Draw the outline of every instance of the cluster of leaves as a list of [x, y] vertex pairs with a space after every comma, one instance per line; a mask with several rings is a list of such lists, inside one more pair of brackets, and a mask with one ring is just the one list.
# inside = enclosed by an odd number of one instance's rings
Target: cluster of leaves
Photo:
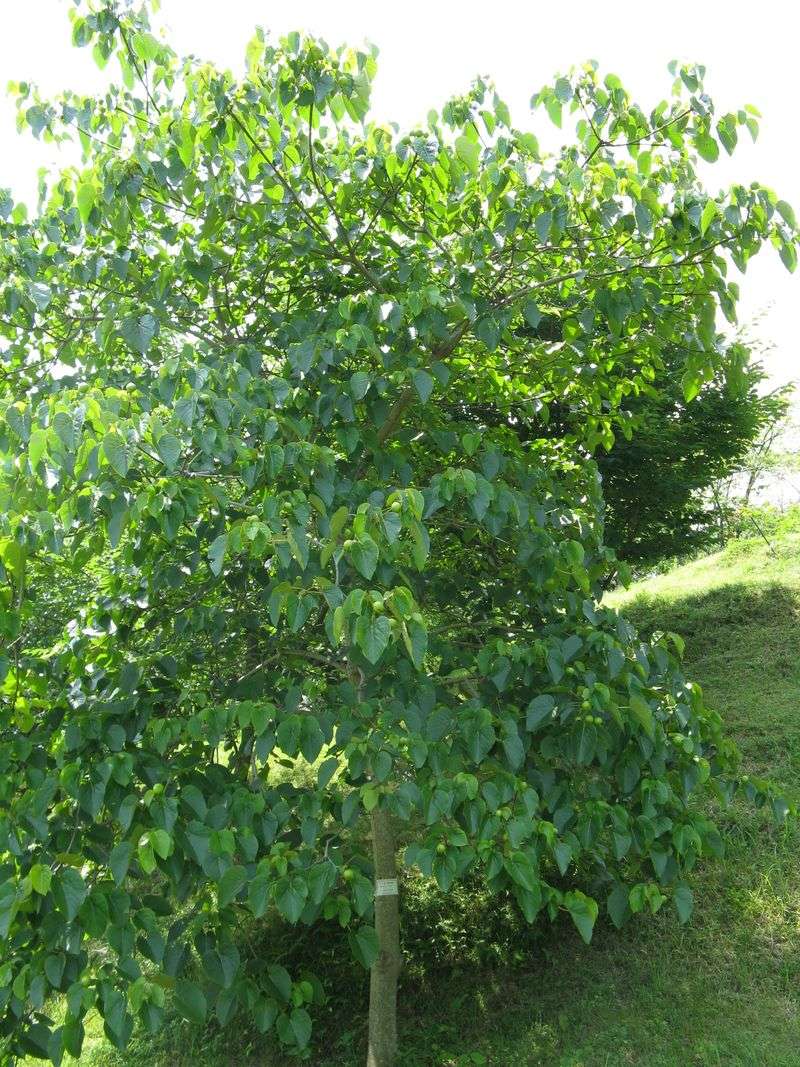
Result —
[[[719, 503], [713, 489], [743, 468], [756, 441], [774, 430], [788, 414], [790, 387], [763, 393], [765, 375], [760, 364], [753, 361], [748, 347], [740, 343], [726, 344], [719, 338], [723, 356], [713, 380], [706, 382], [697, 396], [687, 403], [682, 382], [685, 366], [683, 353], [667, 352], [654, 376], [621, 402], [621, 410], [630, 420], [608, 450], [599, 446], [593, 455], [603, 482], [605, 540], [625, 565], [643, 569], [670, 558], [692, 555], [719, 539]], [[566, 441], [581, 441], [583, 416], [570, 405], [552, 402], [544, 413], [529, 411], [522, 403], [509, 413], [487, 403], [460, 411], [478, 424], [508, 424], [524, 441], [545, 437]], [[561, 340], [560, 322], [552, 316], [540, 323], [533, 335], [543, 341]]]
[[[733, 317], [738, 287], [726, 276], [769, 240], [792, 267], [797, 236], [790, 208], [758, 184], [710, 199], [695, 177], [695, 152], [708, 159], [756, 121], [747, 110], [715, 121], [697, 68], [679, 71], [673, 98], [646, 116], [614, 78], [584, 67], [533, 98], [557, 119], [565, 108], [577, 119], [575, 142], [548, 159], [483, 82], [407, 136], [366, 121], [375, 57], [295, 35], [274, 46], [259, 32], [248, 47], [245, 80], [177, 56], [150, 31], [146, 11], [107, 3], [74, 18], [73, 37], [102, 65], [116, 55], [123, 78], [100, 99], [41, 100], [29, 85], [18, 85], [20, 120], [43, 139], [79, 138], [85, 163], [46, 188], [37, 218], [5, 197], [0, 205], [0, 407], [0, 641], [0, 1024], [12, 1050], [60, 1059], [81, 1049], [86, 1011], [98, 1009], [110, 1040], [124, 1046], [135, 1024], [158, 1028], [168, 987], [188, 1019], [229, 1021], [244, 1011], [295, 1051], [308, 1045], [316, 985], [268, 959], [242, 959], [232, 935], [242, 914], [278, 913], [291, 923], [338, 921], [365, 967], [377, 956], [370, 872], [358, 821], [379, 806], [418, 831], [405, 857], [445, 889], [471, 871], [514, 897], [527, 919], [567, 911], [588, 941], [603, 900], [614, 923], [671, 899], [684, 920], [692, 909], [687, 873], [721, 842], [697, 800], [736, 789], [736, 755], [698, 689], [682, 677], [674, 640], [647, 645], [598, 596], [615, 557], [603, 544], [598, 477], [581, 457], [629, 421], [622, 404], [679, 348], [688, 393], [719, 366], [716, 311]], [[466, 410], [490, 403], [503, 412], [569, 403], [581, 428], [580, 441], [521, 440], [507, 419], [477, 426]], [[542, 343], [525, 335], [546, 313], [560, 317], [561, 339]], [[44, 623], [39, 609], [63, 575], [69, 603]], [[66, 995], [65, 1021], [57, 1026], [46, 1011], [54, 993]], [[765, 783], [749, 782], [749, 795], [783, 810]], [[288, 781], [278, 771], [310, 764], [312, 772]]]

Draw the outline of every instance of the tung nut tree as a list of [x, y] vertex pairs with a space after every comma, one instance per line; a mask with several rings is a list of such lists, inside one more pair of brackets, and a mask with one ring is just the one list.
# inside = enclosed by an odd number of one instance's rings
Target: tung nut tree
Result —
[[[533, 105], [570, 126], [564, 149], [548, 156], [483, 80], [408, 134], [367, 119], [375, 56], [293, 34], [277, 45], [259, 31], [247, 47], [244, 78], [177, 54], [151, 29], [146, 8], [100, 0], [72, 10], [73, 41], [112, 73], [104, 95], [43, 100], [29, 84], [17, 84], [20, 123], [42, 140], [79, 142], [83, 161], [44, 184], [37, 214], [0, 195], [0, 1025], [9, 1055], [78, 1055], [88, 1011], [99, 1011], [109, 1039], [124, 1047], [135, 1025], [158, 1029], [168, 996], [194, 1024], [248, 1018], [295, 1052], [308, 1048], [319, 986], [268, 958], [253, 958], [236, 934], [243, 917], [341, 923], [371, 979], [368, 1054], [372, 1067], [395, 1063], [400, 931], [397, 862], [417, 866], [444, 890], [471, 871], [514, 899], [529, 920], [566, 913], [588, 941], [601, 906], [615, 923], [668, 901], [688, 919], [692, 865], [721, 845], [701, 801], [737, 790], [736, 754], [698, 688], [683, 678], [674, 638], [643, 644], [623, 617], [599, 602], [603, 579], [616, 564], [603, 542], [600, 485], [588, 453], [626, 429], [624, 400], [657, 374], [665, 353], [684, 352], [683, 386], [690, 398], [720, 362], [718, 316], [735, 319], [738, 271], [767, 242], [794, 268], [798, 235], [791, 207], [759, 184], [709, 196], [696, 169], [758, 129], [752, 108], [716, 115], [698, 67], [675, 69], [671, 97], [645, 111], [616, 79], [587, 64], [535, 94]], [[524, 405], [542, 414], [555, 402], [573, 412], [565, 439], [522, 439], [509, 413]], [[765, 783], [747, 781], [750, 797], [786, 808]], [[559, 324], [545, 339], [536, 332], [543, 315]], [[479, 407], [501, 416], [475, 423]], [[305, 773], [275, 776], [282, 763]]]

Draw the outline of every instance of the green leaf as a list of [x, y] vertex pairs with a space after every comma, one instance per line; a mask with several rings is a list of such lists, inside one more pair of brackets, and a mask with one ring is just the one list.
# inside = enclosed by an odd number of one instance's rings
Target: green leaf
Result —
[[181, 452], [181, 446], [178, 438], [171, 434], [166, 433], [159, 438], [156, 446], [158, 454], [163, 463], [170, 469], [174, 469], [178, 462]]
[[55, 876], [55, 887], [59, 903], [70, 923], [76, 916], [78, 911], [88, 895], [88, 887], [78, 871], [71, 867], [65, 867]]
[[34, 105], [25, 111], [25, 117], [33, 132], [34, 136], [38, 138], [45, 127], [48, 121], [46, 113], [44, 109], [41, 105]]
[[123, 882], [128, 870], [132, 854], [132, 846], [130, 842], [126, 841], [121, 841], [112, 850], [109, 856], [108, 865], [115, 882], [118, 886]]
[[463, 134], [457, 138], [455, 142], [456, 153], [458, 157], [468, 168], [475, 175], [478, 170], [480, 154], [480, 147], [478, 143]]
[[282, 1000], [289, 1003], [292, 993], [292, 981], [288, 972], [282, 965], [270, 964], [267, 968], [267, 974], [270, 982]]
[[548, 115], [555, 126], [561, 129], [562, 123], [562, 104], [555, 96], [548, 96], [545, 101], [545, 105]]
[[685, 885], [680, 885], [675, 888], [673, 895], [673, 899], [678, 916], [681, 923], [686, 923], [691, 916], [693, 909], [693, 894], [691, 889]]
[[354, 400], [361, 400], [365, 396], [371, 385], [371, 380], [368, 374], [363, 371], [357, 371], [352, 374], [349, 384], [350, 392]]
[[617, 885], [612, 891], [607, 900], [607, 907], [608, 913], [614, 924], [617, 928], [621, 928], [630, 917], [631, 914], [628, 902], [628, 893], [623, 886]]
[[307, 715], [302, 717], [302, 721], [300, 741], [300, 751], [308, 763], [313, 764], [321, 751], [324, 744], [324, 736], [317, 720], [312, 716]]
[[141, 354], [146, 353], [158, 331], [158, 322], [152, 314], [145, 313], [140, 315], [129, 316], [123, 320], [120, 329], [123, 337], [132, 349]]
[[421, 671], [428, 644], [428, 636], [426, 627], [412, 619], [408, 624], [403, 626], [404, 639], [410, 658], [417, 669]]
[[36, 429], [31, 434], [28, 446], [28, 457], [31, 467], [35, 469], [38, 465], [46, 453], [47, 449], [47, 432], [40, 429]]
[[586, 765], [591, 763], [594, 757], [597, 745], [597, 731], [594, 726], [583, 723], [580, 730], [577, 758], [578, 765]]
[[560, 842], [553, 847], [553, 853], [562, 876], [565, 875], [570, 863], [572, 859], [572, 850], [569, 844], [565, 842]]
[[561, 77], [555, 83], [554, 89], [557, 99], [563, 103], [567, 103], [572, 99], [573, 93], [572, 86], [567, 78]]
[[308, 895], [308, 886], [301, 876], [283, 877], [276, 885], [275, 904], [283, 916], [292, 924], [298, 921], [304, 909]]
[[141, 673], [136, 663], [128, 662], [121, 667], [118, 683], [120, 690], [124, 693], [129, 694], [134, 692], [141, 679]]
[[698, 133], [694, 139], [694, 144], [700, 156], [708, 162], [715, 162], [719, 156], [719, 146], [715, 139], [706, 133]]
[[297, 1008], [292, 1011], [290, 1018], [290, 1025], [295, 1043], [299, 1049], [305, 1048], [308, 1044], [311, 1036], [312, 1028], [312, 1024], [311, 1019], [306, 1010], [301, 1008]]
[[298, 375], [306, 375], [311, 368], [315, 360], [316, 356], [315, 346], [311, 340], [307, 338], [304, 342], [298, 345], [294, 345], [290, 347], [287, 354], [290, 365]]
[[245, 868], [239, 865], [232, 866], [225, 872], [220, 880], [218, 890], [218, 904], [220, 908], [224, 908], [233, 901], [245, 884], [247, 880], [247, 874]]
[[260, 1033], [266, 1033], [274, 1024], [279, 1011], [277, 1003], [272, 998], [260, 998], [255, 1004], [253, 1008], [253, 1016], [256, 1027]]
[[495, 351], [499, 346], [502, 334], [500, 327], [496, 319], [492, 315], [487, 315], [478, 320], [474, 328], [475, 335], [487, 348], [491, 352]]
[[207, 1010], [207, 1002], [204, 994], [197, 984], [185, 978], [178, 978], [175, 987], [175, 1005], [180, 1014], [188, 1021], [198, 1026], [202, 1026], [206, 1022]]
[[228, 540], [227, 534], [222, 534], [217, 537], [208, 548], [209, 567], [212, 573], [216, 576], [220, 574], [222, 569], [227, 550]]
[[707, 200], [702, 212], [700, 223], [700, 229], [701, 235], [705, 235], [707, 229], [718, 213], [718, 206], [713, 199]]
[[651, 740], [655, 738], [655, 725], [652, 710], [646, 700], [636, 693], [632, 693], [629, 700], [630, 708], [632, 715]]
[[468, 721], [463, 728], [463, 734], [469, 759], [476, 764], [480, 764], [494, 746], [496, 739], [496, 733], [490, 721], [481, 721], [477, 718]]
[[322, 791], [330, 782], [340, 766], [340, 762], [338, 756], [331, 756], [324, 760], [319, 766], [317, 770], [317, 788]]
[[564, 903], [576, 927], [585, 943], [590, 943], [599, 908], [596, 901], [579, 891], [569, 891], [564, 898]]
[[797, 224], [794, 210], [790, 204], [783, 200], [778, 200], [775, 206], [777, 211], [788, 225], [794, 229], [797, 229]]
[[192, 426], [195, 417], [197, 405], [197, 397], [195, 393], [191, 393], [180, 397], [176, 402], [174, 408], [175, 418], [188, 429]]
[[789, 272], [793, 273], [796, 268], [798, 258], [796, 245], [786, 242], [781, 245], [779, 253], [782, 262]]
[[688, 367], [682, 376], [681, 380], [685, 401], [690, 402], [699, 394], [702, 381], [699, 375]]
[[524, 747], [515, 727], [512, 727], [507, 734], [503, 737], [502, 742], [503, 747], [508, 763], [512, 770], [516, 770], [522, 765], [525, 755]]
[[169, 834], [163, 829], [155, 829], [148, 832], [149, 836], [150, 842], [156, 855], [163, 859], [167, 859], [172, 850], [172, 840]]
[[530, 300], [524, 305], [523, 314], [526, 321], [533, 329], [537, 328], [543, 316], [537, 305], [534, 301]]
[[41, 895], [46, 895], [49, 891], [52, 880], [52, 871], [50, 867], [43, 864], [35, 864], [30, 871], [31, 884], [34, 891]]
[[553, 710], [555, 707], [555, 699], [549, 694], [543, 694], [536, 697], [529, 703], [526, 713], [526, 729], [529, 731], [534, 731], [544, 722], [551, 719]]
[[551, 211], [547, 210], [540, 213], [535, 217], [534, 224], [538, 237], [543, 244], [549, 240], [552, 224], [553, 215]]
[[503, 864], [508, 874], [514, 883], [528, 893], [540, 894], [541, 888], [538, 871], [527, 854], [523, 852], [515, 852], [504, 860]]
[[385, 615], [371, 616], [359, 616], [356, 624], [355, 639], [358, 646], [368, 661], [373, 665], [377, 662], [388, 645], [391, 635], [391, 627], [388, 619]]
[[335, 540], [345, 527], [349, 516], [349, 509], [343, 505], [334, 512], [330, 519], [330, 537]]
[[348, 934], [348, 940], [354, 957], [366, 970], [370, 969], [378, 957], [379, 951], [378, 934], [373, 926], [363, 925]]
[[113, 724], [105, 731], [104, 738], [110, 749], [115, 752], [121, 751], [124, 748], [127, 738], [125, 730], [120, 724]]
[[92, 182], [82, 182], [77, 186], [76, 197], [76, 201], [80, 217], [85, 225], [88, 221], [89, 217], [96, 202], [97, 190], [95, 186]]
[[157, 39], [152, 34], [144, 32], [137, 32], [132, 35], [131, 40], [133, 47], [139, 58], [146, 62], [151, 62], [159, 57], [161, 51], [161, 47]]
[[250, 883], [248, 889], [248, 905], [253, 914], [256, 918], [260, 918], [265, 912], [268, 900], [269, 888], [270, 883], [268, 877], [264, 872], [256, 876]]
[[413, 383], [422, 403], [426, 404], [432, 392], [434, 384], [434, 379], [427, 371], [420, 369], [414, 371], [412, 375]]
[[59, 953], [58, 955], [50, 955], [46, 957], [44, 964], [44, 971], [50, 985], [56, 989], [60, 988], [65, 966], [65, 958], [63, 954]]
[[300, 715], [289, 715], [282, 720], [277, 727], [276, 736], [278, 747], [289, 756], [294, 757], [299, 751], [302, 723]]
[[[0, 888], [0, 938], [4, 939], [8, 936], [9, 930], [17, 912], [18, 906], [17, 888], [11, 882], [5, 882]], [[3, 984], [7, 986], [11, 976]]]
[[115, 431], [111, 431], [104, 436], [102, 444], [104, 453], [109, 463], [115, 472], [123, 478], [127, 475], [129, 468], [128, 446], [124, 438]]
[[76, 433], [72, 418], [64, 411], [55, 412], [52, 425], [57, 435], [63, 444], [67, 451], [74, 451], [76, 444]]
[[147, 835], [143, 835], [137, 846], [137, 857], [142, 870], [146, 874], [150, 874], [155, 870], [157, 865], [154, 850], [152, 844]]
[[375, 572], [379, 557], [378, 544], [367, 534], [361, 534], [348, 551], [348, 557], [357, 571], [367, 579], [371, 579]]
[[637, 200], [634, 207], [634, 211], [637, 227], [642, 234], [648, 236], [652, 233], [653, 228], [652, 215], [648, 207], [642, 202]]

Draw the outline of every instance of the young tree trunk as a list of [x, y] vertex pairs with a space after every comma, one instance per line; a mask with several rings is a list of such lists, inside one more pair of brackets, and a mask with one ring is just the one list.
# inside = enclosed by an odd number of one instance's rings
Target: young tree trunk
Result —
[[369, 1023], [367, 1067], [395, 1067], [397, 1050], [397, 1033], [396, 1016], [397, 984], [401, 963], [399, 933], [399, 907], [394, 833], [389, 812], [375, 808], [371, 815], [372, 840], [375, 875], [375, 926], [378, 938], [379, 955], [371, 969], [370, 982]]

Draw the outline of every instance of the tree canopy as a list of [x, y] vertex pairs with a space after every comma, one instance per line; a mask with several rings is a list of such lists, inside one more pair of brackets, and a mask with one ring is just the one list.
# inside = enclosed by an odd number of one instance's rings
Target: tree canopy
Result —
[[[766, 241], [794, 268], [798, 235], [791, 208], [758, 183], [710, 197], [696, 170], [758, 127], [753, 108], [716, 116], [699, 67], [673, 68], [672, 97], [643, 110], [613, 76], [588, 63], [534, 94], [533, 107], [570, 126], [564, 149], [548, 156], [483, 80], [408, 133], [368, 121], [375, 56], [295, 34], [277, 44], [256, 33], [243, 79], [172, 51], [150, 28], [146, 8], [101, 2], [73, 12], [73, 42], [122, 72], [101, 97], [42, 100], [30, 84], [17, 85], [20, 123], [42, 139], [80, 141], [84, 162], [44, 185], [38, 214], [0, 197], [0, 561], [0, 939], [0, 1010], [11, 1053], [79, 1054], [87, 1011], [96, 1007], [111, 1041], [124, 1046], [135, 1022], [157, 1029], [169, 989], [188, 1020], [228, 1022], [244, 1011], [294, 1051], [308, 1046], [317, 986], [270, 959], [250, 958], [235, 937], [239, 915], [277, 911], [291, 922], [337, 921], [351, 930], [352, 951], [373, 973], [373, 1003], [394, 999], [396, 930], [395, 844], [444, 890], [471, 869], [514, 896], [528, 919], [567, 912], [588, 941], [602, 901], [614, 923], [671, 899], [682, 921], [691, 913], [690, 869], [721, 842], [700, 801], [743, 789], [785, 811], [766, 783], [741, 780], [720, 720], [681, 672], [675, 637], [644, 644], [624, 618], [598, 601], [614, 554], [604, 546], [598, 478], [584, 454], [626, 428], [632, 398], [680, 351], [684, 394], [691, 399], [721, 364], [717, 314], [735, 318], [739, 271]], [[575, 430], [569, 440], [521, 439], [506, 419], [478, 424], [464, 412], [488, 403], [501, 412], [569, 404]], [[392, 1027], [377, 1006], [369, 1061], [383, 1067], [394, 1058]], [[559, 317], [559, 340], [532, 337], [544, 315]], [[276, 770], [308, 763], [313, 772], [287, 782]], [[55, 992], [67, 996], [63, 1023], [48, 1010]]]

